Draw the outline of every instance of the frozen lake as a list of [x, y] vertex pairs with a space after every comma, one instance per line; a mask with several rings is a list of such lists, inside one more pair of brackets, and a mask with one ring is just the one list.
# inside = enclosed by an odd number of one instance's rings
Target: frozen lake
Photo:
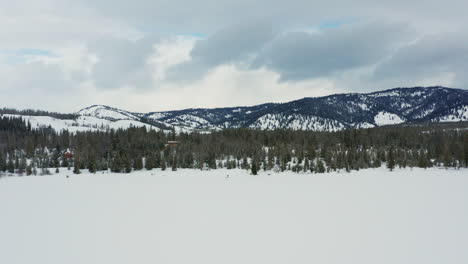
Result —
[[60, 175], [29, 177], [4, 177], [0, 179], [0, 263], [33, 263], [56, 264], [185, 263], [217, 264], [234, 263], [277, 264], [292, 263], [326, 263], [393, 264], [468, 263], [468, 170], [421, 169], [388, 171], [383, 169], [372, 169], [349, 173], [307, 174], [260, 172], [260, 176], [253, 176], [242, 170], [225, 170], [203, 171], [193, 170], [136, 172], [131, 174], [88, 174], [74, 175], [62, 168]]

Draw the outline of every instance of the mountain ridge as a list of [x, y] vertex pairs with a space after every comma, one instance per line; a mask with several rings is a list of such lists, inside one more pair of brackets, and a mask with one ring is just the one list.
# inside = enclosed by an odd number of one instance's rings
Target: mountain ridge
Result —
[[[416, 87], [405, 88], [401, 87], [367, 93], [343, 93], [317, 97], [306, 97], [288, 102], [280, 103], [267, 103], [250, 106], [244, 106], [209, 108], [190, 108], [179, 110], [142, 113], [129, 111], [105, 105], [91, 105], [80, 110], [73, 115], [54, 113], [47, 117], [47, 111], [18, 111], [7, 109], [0, 114], [14, 114], [22, 116], [33, 123], [35, 127], [51, 127], [57, 130], [65, 130], [76, 131], [118, 129], [132, 126], [145, 127], [152, 129], [170, 130], [174, 128], [179, 132], [206, 132], [234, 128], [246, 128], [270, 130], [279, 129], [307, 130], [316, 131], [337, 131], [349, 128], [369, 128], [378, 126], [398, 124], [428, 122], [449, 122], [468, 121], [468, 90], [438, 86]], [[46, 117], [38, 118], [45, 113]]]
[[280, 103], [267, 103], [250, 106], [244, 106], [209, 108], [189, 108], [180, 110], [143, 113], [131, 112], [103, 105], [96, 105], [85, 108], [77, 112], [80, 115], [91, 115], [84, 110], [94, 108], [94, 112], [91, 116], [104, 118], [109, 120], [115, 118], [111, 115], [106, 118], [101, 112], [110, 111], [117, 113], [124, 114], [132, 120], [136, 120], [166, 128], [174, 127], [182, 131], [205, 131], [244, 127], [260, 129], [289, 129], [323, 131], [335, 131], [350, 128], [367, 128], [377, 126], [410, 122], [468, 121], [468, 91], [463, 89], [434, 86], [429, 87], [413, 87], [407, 88], [401, 87], [367, 93], [346, 93], [336, 94], [319, 97], [306, 97], [288, 102]]

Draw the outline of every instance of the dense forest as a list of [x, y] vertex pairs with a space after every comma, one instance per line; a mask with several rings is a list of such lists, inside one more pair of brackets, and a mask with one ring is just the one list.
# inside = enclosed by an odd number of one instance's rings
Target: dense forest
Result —
[[[254, 174], [261, 170], [283, 171], [290, 170], [295, 172], [318, 173], [339, 170], [349, 171], [384, 166], [391, 170], [397, 167], [426, 167], [439, 166], [459, 168], [468, 166], [468, 124], [464, 123], [391, 126], [366, 129], [352, 129], [336, 132], [319, 132], [284, 130], [267, 131], [248, 129], [232, 129], [209, 133], [167, 133], [133, 127], [125, 130], [110, 130], [106, 132], [85, 132], [71, 133], [64, 131], [59, 133], [51, 129], [34, 129], [20, 118], [10, 117], [0, 117], [0, 174], [39, 175], [49, 174], [53, 170], [67, 168], [77, 174], [84, 170], [95, 172], [105, 170], [126, 173], [136, 170], [159, 168], [164, 169], [191, 168], [197, 169], [238, 168], [249, 170]], [[177, 146], [167, 145], [168, 141], [178, 141]]]

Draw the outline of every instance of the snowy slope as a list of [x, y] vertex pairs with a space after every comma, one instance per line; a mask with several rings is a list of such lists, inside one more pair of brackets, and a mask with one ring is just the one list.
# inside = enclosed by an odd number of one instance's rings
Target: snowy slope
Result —
[[8, 115], [3, 116], [8, 116], [21, 117], [27, 122], [31, 123], [32, 128], [45, 128], [50, 127], [59, 132], [66, 130], [73, 133], [77, 132], [92, 131], [105, 131], [111, 129], [125, 129], [131, 127], [145, 127], [148, 129], [158, 129], [156, 127], [133, 120], [122, 120], [112, 121], [105, 119], [98, 118], [90, 116], [80, 116], [75, 120], [68, 120], [58, 119], [47, 116], [30, 116]]
[[381, 169], [319, 175], [285, 173], [269, 175], [261, 171], [259, 176], [252, 176], [241, 170], [220, 170], [142, 171], [129, 174], [102, 174], [90, 175], [86, 173], [65, 178], [68, 171], [63, 168], [61, 174], [41, 177], [0, 177], [0, 236], [1, 262], [19, 264], [43, 263], [52, 264], [126, 264], [130, 263], [147, 264], [153, 263], [176, 264], [198, 263], [209, 264], [282, 264], [286, 263], [303, 264], [317, 263], [338, 264], [348, 263], [371, 264], [438, 264], [442, 263], [459, 264], [468, 263], [468, 225], [468, 199], [466, 170], [421, 169], [388, 171]]
[[317, 131], [337, 131], [349, 128], [367, 128], [405, 123], [432, 122], [451, 122], [468, 121], [468, 91], [443, 87], [415, 87], [411, 88], [398, 88], [366, 94], [353, 93], [332, 95], [323, 97], [307, 98], [280, 104], [271, 103], [247, 107], [236, 107], [205, 109], [201, 108], [159, 112], [137, 113], [101, 105], [96, 105], [85, 108], [75, 113], [80, 117], [76, 120], [57, 120], [49, 118], [27, 117], [34, 119], [35, 124], [43, 126], [51, 125], [60, 129], [69, 128], [73, 131], [80, 131], [92, 129], [97, 129], [102, 126], [112, 128], [125, 128], [131, 125], [138, 126], [154, 127], [169, 131], [173, 128], [178, 132], [207, 132], [233, 128], [249, 128], [269, 130], [278, 129], [308, 130]]
[[453, 122], [468, 121], [468, 105], [464, 105], [459, 107], [451, 109], [444, 114], [436, 118], [432, 119], [432, 121], [437, 122]]
[[391, 125], [404, 123], [405, 121], [395, 114], [382, 111], [383, 112], [379, 112], [374, 118], [374, 121], [377, 126]]
[[335, 131], [350, 128], [363, 128], [404, 123], [424, 122], [467, 121], [468, 111], [468, 91], [443, 87], [416, 87], [412, 88], [398, 88], [366, 94], [340, 94], [314, 98], [306, 98], [281, 104], [267, 104], [249, 107], [220, 108], [210, 109], [189, 109], [176, 111], [156, 112], [143, 115], [149, 119], [172, 125], [199, 130], [216, 130], [224, 128], [232, 128], [247, 127], [259, 129], [271, 129], [284, 128], [300, 130], [329, 131]]
[[313, 116], [307, 116], [296, 114], [286, 116], [278, 114], [267, 114], [258, 119], [248, 127], [252, 128], [266, 130], [283, 129], [302, 130], [325, 131], [336, 131], [344, 129], [345, 127], [344, 125], [334, 120], [329, 119], [325, 119]]
[[135, 114], [122, 110], [101, 105], [95, 105], [83, 109], [78, 112], [77, 114], [84, 116], [91, 116], [104, 119], [113, 120], [139, 120], [139, 117]]

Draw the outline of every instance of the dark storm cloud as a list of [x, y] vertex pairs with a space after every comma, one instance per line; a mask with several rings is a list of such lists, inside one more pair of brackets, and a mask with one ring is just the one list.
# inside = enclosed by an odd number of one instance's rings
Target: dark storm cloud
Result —
[[442, 34], [427, 36], [398, 50], [396, 54], [376, 68], [374, 76], [374, 80], [419, 78], [421, 79], [433, 77], [439, 74], [450, 73], [455, 75], [455, 81], [458, 86], [468, 86], [468, 78], [466, 78], [466, 71], [468, 68], [468, 35], [464, 34], [459, 34], [451, 33], [449, 34]]
[[[379, 64], [387, 58], [392, 57], [399, 47], [428, 32], [467, 31], [463, 27], [468, 21], [465, 14], [468, 4], [465, 0], [450, 0], [443, 2], [434, 0], [420, 1], [406, 1], [402, 0], [384, 1], [363, 0], [349, 1], [331, 0], [323, 2], [298, 0], [282, 1], [260, 0], [256, 1], [240, 0], [212, 0], [190, 1], [141, 0], [137, 1], [117, 0], [82, 0], [78, 2], [107, 17], [127, 23], [144, 32], [183, 34], [201, 33], [209, 38], [197, 42], [191, 54], [192, 60], [175, 67], [167, 73], [168, 79], [174, 81], [201, 78], [212, 69], [223, 64], [234, 64], [245, 69], [256, 69], [263, 67], [279, 73], [282, 81], [298, 81], [317, 77], [334, 79], [333, 75], [363, 67]], [[343, 25], [335, 29], [328, 29], [318, 35], [304, 32], [291, 32], [271, 37], [271, 30], [254, 22], [239, 26], [239, 21], [269, 21], [276, 26], [281, 26], [284, 31], [301, 27], [305, 28], [315, 26], [327, 21], [338, 21], [349, 18], [361, 21], [361, 25]], [[374, 77], [367, 80], [378, 85], [379, 80], [392, 78], [391, 64], [396, 64], [398, 59], [384, 66], [380, 66]], [[429, 61], [425, 61], [433, 71], [447, 69], [452, 70], [458, 67], [448, 59], [444, 66], [439, 68], [431, 66]], [[416, 30], [412, 33], [405, 24], [392, 24], [391, 22], [367, 23], [376, 19], [380, 21], [405, 21]], [[119, 67], [110, 62], [110, 68], [104, 66], [99, 70], [104, 76], [114, 68], [122, 72]], [[113, 84], [112, 75], [108, 75], [105, 85]], [[457, 46], [453, 52], [465, 52]], [[417, 73], [415, 79], [424, 75]]]
[[189, 62], [183, 63], [173, 68], [169, 73], [171, 79], [190, 79], [200, 77], [214, 67], [224, 64], [248, 64], [252, 58], [256, 56], [261, 49], [270, 41], [275, 37], [274, 30], [272, 24], [264, 21], [254, 21], [256, 22], [243, 23], [228, 27], [215, 33], [207, 39], [198, 40], [195, 44], [190, 54], [191, 58]]
[[387, 19], [394, 18], [406, 20], [422, 20], [429, 19], [442, 21], [466, 21], [466, 9], [468, 5], [465, 0], [448, 0], [443, 2], [439, 0], [411, 1], [403, 0], [385, 0], [381, 1], [367, 0], [344, 1], [340, 0], [316, 1], [292, 0], [287, 1], [265, 0], [206, 0], [192, 1], [174, 0], [170, 1], [164, 0], [137, 0], [133, 1], [123, 0], [85, 0], [77, 1], [68, 0], [74, 3], [78, 2], [97, 10], [101, 14], [148, 28], [149, 25], [155, 30], [162, 29], [176, 32], [189, 31], [209, 33], [229, 25], [260, 18], [265, 19], [271, 19], [280, 23], [318, 23], [324, 20], [337, 19], [345, 17], [366, 17]]
[[258, 67], [264, 66], [281, 74], [281, 79], [286, 81], [291, 80], [300, 80], [319, 77], [324, 77], [337, 72], [374, 64], [411, 39], [411, 31], [406, 24], [391, 24], [375, 22], [366, 24], [344, 25], [339, 28], [324, 31], [320, 33], [294, 32], [284, 34], [275, 39], [260, 55], [253, 66]]
[[247, 23], [223, 30], [206, 39], [197, 41], [191, 53], [192, 61], [176, 66], [171, 72], [173, 79], [178, 79], [202, 77], [204, 73], [217, 66], [224, 64], [235, 64], [246, 69], [256, 69], [264, 67], [280, 74], [282, 81], [294, 81], [322, 77], [338, 72], [375, 64], [414, 38], [414, 34], [407, 24], [397, 24], [378, 22], [371, 23], [359, 23], [339, 26], [335, 28], [313, 33], [303, 32], [293, 32], [279, 33], [273, 30], [271, 24], [261, 23]]
[[257, 22], [251, 22], [229, 27], [214, 34], [206, 40], [201, 40], [196, 43], [191, 53], [192, 59], [196, 61], [199, 60], [208, 65], [213, 66], [236, 61], [248, 59], [249, 55], [256, 52], [275, 36], [273, 30], [271, 23]]

